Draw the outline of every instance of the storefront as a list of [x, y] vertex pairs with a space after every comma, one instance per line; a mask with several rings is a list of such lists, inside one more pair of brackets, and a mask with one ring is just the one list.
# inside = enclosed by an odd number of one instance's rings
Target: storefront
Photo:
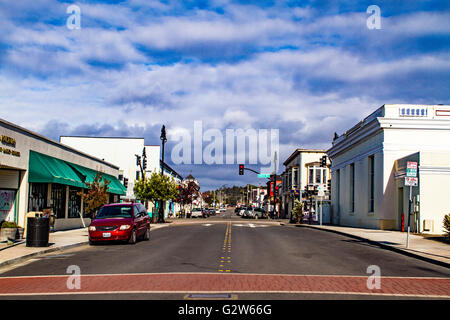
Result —
[[[102, 172], [102, 179], [109, 181], [108, 188], [110, 202], [119, 202], [119, 196], [126, 194], [126, 188], [118, 181], [119, 168], [111, 164], [42, 136], [1, 119], [0, 120], [0, 220], [14, 221], [23, 227], [27, 212], [51, 208], [56, 217], [55, 230], [59, 230], [82, 227], [84, 223], [89, 224], [90, 220], [84, 213], [84, 205], [81, 194], [87, 190], [87, 183], [92, 182], [98, 172]], [[86, 218], [82, 222], [81, 217]]]

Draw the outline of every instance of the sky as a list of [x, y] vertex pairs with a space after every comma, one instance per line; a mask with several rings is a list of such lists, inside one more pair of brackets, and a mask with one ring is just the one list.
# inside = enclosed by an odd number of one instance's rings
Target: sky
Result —
[[[450, 2], [446, 0], [337, 1], [313, 0], [279, 1], [239, 1], [225, 0], [203, 1], [149, 0], [107, 1], [1, 0], [0, 5], [0, 117], [56, 140], [62, 135], [144, 137], [147, 145], [159, 144], [161, 126], [165, 124], [168, 136], [165, 159], [181, 176], [193, 175], [199, 180], [202, 190], [249, 183], [264, 185], [266, 181], [247, 171], [244, 176], [238, 176], [238, 164], [177, 164], [172, 161], [171, 152], [183, 135], [193, 135], [195, 121], [201, 121], [204, 130], [212, 129], [225, 134], [227, 129], [279, 130], [279, 174], [284, 170], [282, 164], [296, 148], [328, 149], [335, 133], [343, 133], [383, 104], [400, 103], [427, 104], [450, 104]], [[371, 4], [380, 7], [380, 28], [368, 28], [373, 12], [366, 11]], [[73, 11], [67, 12], [69, 5], [76, 5], [80, 10], [79, 28], [68, 28]], [[248, 165], [256, 170], [261, 166]]]

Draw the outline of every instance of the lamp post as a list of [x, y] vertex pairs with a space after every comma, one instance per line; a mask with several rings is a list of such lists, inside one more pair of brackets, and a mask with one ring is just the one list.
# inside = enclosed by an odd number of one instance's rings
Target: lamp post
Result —
[[[167, 141], [166, 134], [165, 125], [163, 125], [161, 131], [160, 140], [161, 138], [162, 144], [162, 153], [161, 155], [162, 161], [161, 176], [165, 175], [164, 174], [164, 164], [165, 166], [164, 157], [164, 150], [165, 144]], [[164, 214], [163, 201], [161, 200], [160, 202], [158, 219], [158, 223], [164, 223]]]

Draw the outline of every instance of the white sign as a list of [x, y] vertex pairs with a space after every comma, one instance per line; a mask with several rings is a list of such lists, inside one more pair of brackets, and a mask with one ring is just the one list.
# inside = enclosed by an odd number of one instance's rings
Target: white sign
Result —
[[324, 187], [320, 186], [318, 188], [318, 195], [319, 197], [323, 197], [325, 196], [325, 192]]
[[405, 186], [418, 186], [418, 178], [414, 177], [405, 177]]

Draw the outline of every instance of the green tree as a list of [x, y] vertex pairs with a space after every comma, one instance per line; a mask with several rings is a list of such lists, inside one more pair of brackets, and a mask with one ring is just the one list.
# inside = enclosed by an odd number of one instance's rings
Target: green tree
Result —
[[86, 193], [81, 192], [77, 194], [82, 197], [85, 207], [85, 216], [88, 217], [95, 218], [96, 213], [101, 207], [109, 202], [108, 187], [110, 181], [102, 178], [102, 173], [98, 171], [93, 181], [94, 182], [85, 182], [88, 188]]
[[[179, 191], [176, 184], [175, 180], [171, 177], [153, 172], [150, 177], [144, 177], [139, 179], [135, 184], [134, 189], [134, 193], [139, 200], [144, 201], [151, 201], [155, 206], [158, 201], [162, 202], [163, 201], [173, 200], [177, 198]], [[155, 214], [152, 217], [153, 222], [155, 222]]]

